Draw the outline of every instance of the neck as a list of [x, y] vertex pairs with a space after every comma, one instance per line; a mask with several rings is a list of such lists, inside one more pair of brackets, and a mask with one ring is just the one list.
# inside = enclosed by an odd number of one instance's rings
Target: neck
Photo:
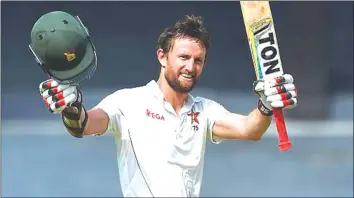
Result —
[[183, 93], [177, 92], [171, 88], [171, 87], [167, 82], [165, 78], [160, 76], [160, 77], [157, 82], [157, 83], [159, 87], [163, 93], [164, 97], [164, 100], [170, 103], [176, 112], [178, 114], [180, 110], [183, 106], [188, 96], [188, 93]]

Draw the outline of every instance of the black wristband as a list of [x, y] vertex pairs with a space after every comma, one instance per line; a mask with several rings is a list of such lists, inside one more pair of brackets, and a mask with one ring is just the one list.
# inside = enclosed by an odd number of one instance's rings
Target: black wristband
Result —
[[271, 116], [273, 115], [273, 111], [269, 109], [265, 106], [261, 100], [259, 100], [258, 103], [258, 109], [261, 113], [262, 115], [267, 116]]
[[[82, 104], [82, 99], [81, 92], [77, 93], [79, 94], [77, 101], [76, 101], [67, 108], [69, 109], [64, 109], [62, 112], [62, 120], [69, 133], [73, 136], [78, 138], [82, 138], [83, 136], [83, 132], [86, 126], [88, 120], [88, 116], [87, 112], [85, 108]], [[82, 111], [84, 111], [84, 117], [85, 115], [83, 122], [80, 121]]]
[[[76, 127], [70, 126], [66, 123], [65, 118], [69, 119], [71, 120], [71, 119], [66, 116], [67, 115], [62, 114], [62, 120], [69, 133], [73, 136], [77, 138], [82, 138], [83, 136], [83, 132], [86, 126], [88, 119], [88, 115], [86, 109], [81, 105], [84, 112], [84, 117], [85, 115], [83, 122], [81, 123], [81, 127]], [[76, 120], [77, 119], [71, 121], [77, 122], [75, 123], [79, 124], [81, 122], [80, 119]], [[81, 116], [81, 112], [80, 110], [80, 114]]]

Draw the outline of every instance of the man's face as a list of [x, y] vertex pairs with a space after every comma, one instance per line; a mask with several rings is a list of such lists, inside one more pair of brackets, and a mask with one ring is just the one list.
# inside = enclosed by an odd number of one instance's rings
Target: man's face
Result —
[[182, 93], [190, 92], [195, 85], [202, 71], [204, 65], [206, 52], [205, 48], [196, 40], [188, 38], [179, 38], [174, 40], [173, 46], [169, 53], [164, 55], [164, 61], [160, 61], [164, 69], [164, 75], [169, 85], [176, 91]]

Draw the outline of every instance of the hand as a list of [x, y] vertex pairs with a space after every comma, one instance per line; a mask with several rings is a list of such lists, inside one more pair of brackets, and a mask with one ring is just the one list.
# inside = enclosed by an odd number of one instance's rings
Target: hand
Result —
[[298, 102], [298, 97], [296, 88], [293, 82], [294, 80], [291, 74], [284, 74], [268, 81], [262, 80], [258, 80], [253, 83], [253, 87], [255, 92], [260, 96], [260, 100], [264, 106], [270, 110], [274, 108], [283, 108], [290, 109], [296, 107]]
[[61, 84], [56, 81], [52, 79], [50, 79], [40, 83], [39, 88], [40, 93], [43, 99], [45, 104], [50, 111], [55, 114], [60, 113], [68, 106], [78, 100], [80, 93], [77, 88], [78, 87], [67, 85], [69, 84]]

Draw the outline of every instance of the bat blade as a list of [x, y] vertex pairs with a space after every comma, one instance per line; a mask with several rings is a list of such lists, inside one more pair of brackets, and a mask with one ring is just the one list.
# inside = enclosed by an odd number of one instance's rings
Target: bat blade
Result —
[[[240, 1], [241, 10], [248, 40], [250, 50], [257, 79], [269, 79], [274, 78], [283, 74], [283, 68], [279, 52], [279, 48], [272, 16], [270, 5], [268, 1]], [[279, 139], [279, 150], [284, 151], [291, 149], [292, 145], [288, 137], [287, 131], [282, 110], [274, 107], [273, 112]]]

